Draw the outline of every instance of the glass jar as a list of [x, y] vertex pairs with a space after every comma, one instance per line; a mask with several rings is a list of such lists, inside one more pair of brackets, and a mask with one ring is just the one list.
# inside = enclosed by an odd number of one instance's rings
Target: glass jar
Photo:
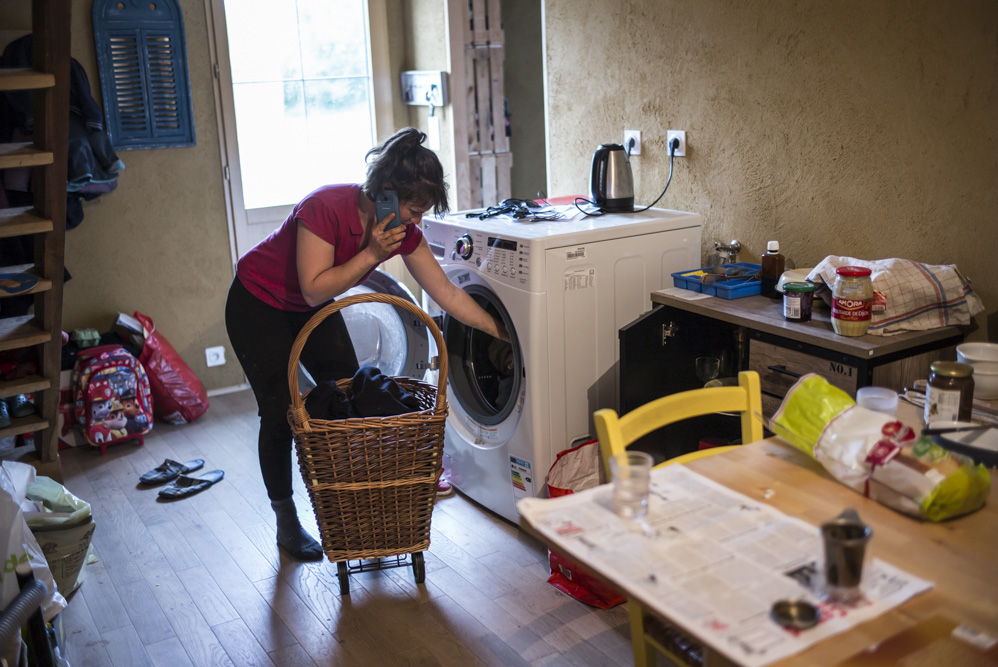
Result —
[[832, 323], [835, 333], [846, 336], [864, 336], [870, 325], [873, 294], [870, 268], [847, 266], [837, 269], [832, 291]]
[[931, 373], [928, 382], [924, 410], [924, 420], [928, 425], [935, 421], [970, 421], [971, 417], [974, 388], [973, 367], [965, 363], [946, 361], [935, 361], [930, 366]]
[[807, 322], [811, 320], [814, 294], [816, 287], [813, 283], [802, 281], [796, 281], [783, 284], [783, 308], [784, 318], [789, 321], [802, 322]]

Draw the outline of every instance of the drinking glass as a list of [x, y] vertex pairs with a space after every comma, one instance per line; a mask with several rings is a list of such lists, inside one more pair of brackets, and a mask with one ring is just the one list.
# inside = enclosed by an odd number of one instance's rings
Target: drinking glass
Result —
[[640, 520], [644, 518], [648, 510], [648, 503], [650, 476], [653, 460], [651, 455], [641, 451], [630, 451], [616, 454], [610, 459], [611, 474], [614, 494], [614, 509], [617, 515], [624, 519]]
[[696, 374], [699, 380], [705, 384], [718, 377], [720, 370], [720, 359], [712, 356], [702, 356], [696, 358], [695, 363]]

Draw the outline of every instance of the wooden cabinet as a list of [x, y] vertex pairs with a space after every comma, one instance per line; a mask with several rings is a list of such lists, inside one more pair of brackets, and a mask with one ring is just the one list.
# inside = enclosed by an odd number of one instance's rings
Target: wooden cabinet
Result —
[[[0, 429], [0, 437], [34, 433], [35, 444], [4, 451], [4, 457], [18, 458], [34, 450], [41, 463], [53, 463], [58, 459], [58, 421], [62, 318], [69, 97], [71, 0], [32, 0], [33, 67], [29, 69], [0, 69], [0, 91], [33, 91], [34, 129], [31, 143], [0, 144], [0, 169], [30, 167], [34, 206], [0, 210], [0, 242], [7, 238], [30, 235], [34, 237], [34, 262], [26, 265], [0, 267], [1, 273], [28, 273], [37, 276], [38, 282], [25, 293], [34, 296], [30, 315], [0, 319], [0, 350], [32, 349], [37, 368], [35, 374], [19, 379], [0, 382], [0, 399], [33, 392], [36, 415], [13, 419], [10, 426]], [[6, 292], [0, 290], [0, 298], [10, 298]]]
[[[761, 375], [764, 417], [771, 417], [789, 389], [802, 374], [818, 373], [854, 397], [858, 387], [876, 385], [900, 390], [927, 376], [929, 364], [936, 359], [956, 359], [955, 346], [963, 340], [965, 332], [955, 326], [888, 336], [842, 337], [833, 332], [827, 307], [817, 305], [811, 323], [786, 322], [782, 316], [782, 302], [759, 296], [728, 300], [672, 289], [651, 293], [654, 309], [620, 330], [620, 413], [625, 413], [655, 398], [704, 385], [694, 371], [697, 356], [718, 356], [721, 360], [721, 377], [736, 377], [738, 370], [753, 369]], [[698, 439], [706, 435], [731, 439], [737, 436], [737, 419], [719, 414], [687, 429], [649, 440], [649, 446], [666, 448], [668, 457], [696, 449]]]

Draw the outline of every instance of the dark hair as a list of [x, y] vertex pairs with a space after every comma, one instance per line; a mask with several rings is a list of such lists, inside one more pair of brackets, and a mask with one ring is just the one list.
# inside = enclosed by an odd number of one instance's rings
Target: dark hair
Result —
[[397, 132], [382, 144], [369, 150], [365, 157], [367, 164], [367, 176], [361, 190], [373, 201], [388, 183], [397, 194], [400, 201], [411, 201], [433, 207], [434, 212], [439, 215], [448, 211], [447, 186], [444, 180], [442, 165], [434, 152], [422, 145], [426, 139], [426, 134], [412, 127], [408, 127]]

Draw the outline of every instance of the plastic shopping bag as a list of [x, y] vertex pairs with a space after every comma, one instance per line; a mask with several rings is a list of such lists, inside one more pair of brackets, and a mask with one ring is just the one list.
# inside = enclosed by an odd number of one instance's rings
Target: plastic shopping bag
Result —
[[200, 380], [165, 338], [157, 330], [149, 317], [135, 310], [134, 314], [143, 327], [144, 343], [139, 359], [145, 368], [149, 378], [153, 396], [153, 408], [155, 416], [169, 423], [182, 424], [192, 422], [207, 411], [209, 404], [206, 390]]
[[990, 476], [984, 465], [975, 465], [969, 458], [941, 447], [925, 436], [917, 438], [913, 429], [896, 419], [856, 405], [850, 396], [816, 374], [809, 374], [802, 377], [789, 391], [772, 421], [772, 431], [818, 461], [838, 481], [882, 504], [909, 515], [933, 521], [939, 521], [969, 513], [983, 506], [990, 491]]
[[0, 465], [0, 526], [4, 527], [0, 534], [3, 562], [0, 574], [0, 608], [5, 607], [20, 592], [14, 570], [22, 563], [30, 563], [35, 579], [45, 583], [48, 593], [42, 606], [45, 619], [50, 620], [60, 611], [66, 607], [67, 602], [56, 588], [47, 560], [26, 522], [23, 504], [30, 507], [25, 495], [27, 487], [34, 481], [35, 471], [31, 465], [10, 461], [3, 461]]
[[[562, 496], [597, 486], [602, 482], [603, 470], [598, 441], [590, 440], [558, 454], [547, 475], [548, 496], [553, 497]], [[570, 596], [587, 604], [607, 610], [626, 601], [626, 597], [582, 567], [561, 554], [549, 550], [549, 563], [551, 571], [548, 583]]]

